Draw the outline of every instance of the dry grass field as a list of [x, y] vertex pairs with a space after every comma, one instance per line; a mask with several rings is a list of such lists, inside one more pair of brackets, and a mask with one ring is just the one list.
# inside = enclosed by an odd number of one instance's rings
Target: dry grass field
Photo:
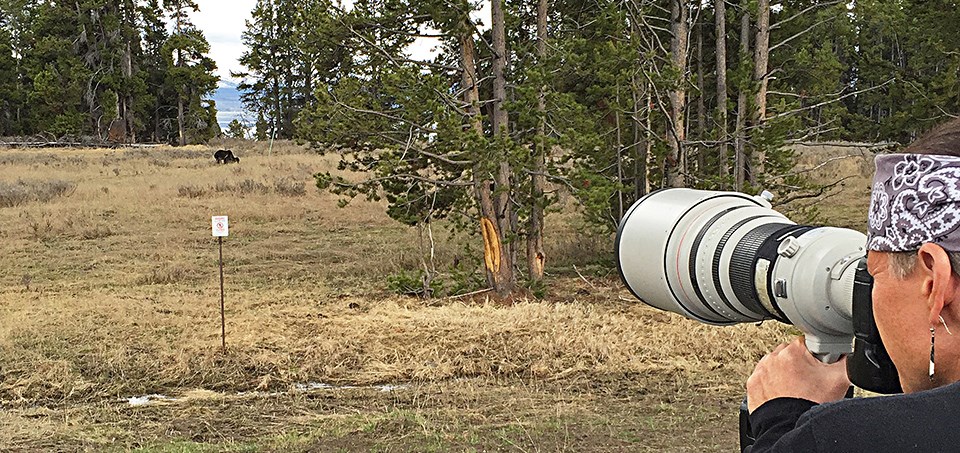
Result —
[[[752, 364], [789, 333], [776, 323], [719, 328], [706, 326], [637, 304], [609, 269], [595, 265], [605, 245], [582, 240], [574, 214], [564, 212], [548, 218], [548, 254], [553, 262], [548, 296], [504, 306], [479, 297], [424, 300], [391, 294], [385, 277], [420, 265], [417, 231], [391, 221], [377, 203], [357, 202], [339, 210], [335, 196], [315, 190], [311, 174], [336, 168], [334, 160], [287, 143], [269, 153], [261, 145], [234, 143], [239, 165], [215, 165], [210, 147], [104, 150], [0, 150], [0, 451], [144, 451], [155, 452], [258, 451], [664, 451], [679, 452], [734, 451], [737, 444], [737, 411]], [[209, 229], [211, 215], [230, 215], [230, 237], [224, 240], [227, 348], [221, 351], [217, 247]], [[442, 269], [479, 247], [477, 238], [436, 227], [437, 261]], [[855, 226], [867, 200], [858, 193], [830, 197], [848, 204], [845, 209], [819, 209], [819, 222]], [[824, 179], [861, 168], [847, 158], [817, 170]], [[858, 175], [849, 186], [867, 184]]]

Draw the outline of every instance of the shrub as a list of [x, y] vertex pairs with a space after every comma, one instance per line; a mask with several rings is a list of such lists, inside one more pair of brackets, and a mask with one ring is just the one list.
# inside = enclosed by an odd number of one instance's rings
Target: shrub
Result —
[[259, 192], [263, 194], [269, 193], [270, 189], [267, 185], [254, 180], [249, 178], [247, 178], [240, 182], [237, 186], [237, 191], [242, 194], [247, 194], [255, 192]]
[[0, 207], [9, 207], [18, 206], [31, 201], [43, 202], [47, 202], [53, 199], [70, 195], [76, 190], [76, 184], [72, 182], [56, 179], [41, 181], [27, 181], [19, 180], [13, 184], [0, 181]]
[[287, 196], [298, 197], [306, 195], [305, 183], [301, 181], [297, 181], [290, 177], [281, 177], [274, 180], [274, 190], [278, 195]]
[[425, 285], [425, 274], [423, 270], [415, 271], [407, 271], [401, 269], [399, 273], [387, 277], [387, 285], [390, 290], [398, 294], [405, 295], [414, 296], [426, 299], [443, 294], [443, 282], [435, 278], [431, 280], [429, 286]]
[[218, 182], [212, 187], [217, 193], [230, 192], [242, 195], [258, 192], [265, 194], [270, 193], [270, 187], [263, 183], [248, 178], [234, 184], [224, 180]]
[[204, 188], [198, 186], [188, 185], [181, 185], [178, 189], [178, 193], [180, 197], [198, 198], [202, 197], [207, 192]]

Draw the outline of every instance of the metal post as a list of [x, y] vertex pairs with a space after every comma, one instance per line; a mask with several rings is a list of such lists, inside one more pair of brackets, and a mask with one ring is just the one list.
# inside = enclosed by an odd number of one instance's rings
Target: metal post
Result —
[[219, 251], [220, 282], [220, 288], [221, 296], [220, 300], [221, 322], [222, 344], [222, 349], [225, 350], [225, 325], [224, 302], [224, 285], [223, 264], [222, 241], [222, 237], [218, 237]]

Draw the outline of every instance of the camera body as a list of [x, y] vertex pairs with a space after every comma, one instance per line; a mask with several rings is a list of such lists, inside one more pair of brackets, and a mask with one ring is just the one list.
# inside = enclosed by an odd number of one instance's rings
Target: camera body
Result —
[[886, 394], [899, 391], [899, 381], [873, 323], [871, 302], [872, 280], [865, 267], [866, 237], [862, 233], [848, 229], [799, 225], [772, 209], [768, 198], [733, 192], [719, 192], [677, 188], [652, 192], [636, 202], [625, 214], [618, 228], [616, 250], [619, 271], [625, 284], [636, 297], [645, 303], [708, 324], [725, 325], [774, 319], [795, 326], [805, 334], [807, 348], [822, 361], [832, 362], [848, 354], [848, 373], [855, 385]]

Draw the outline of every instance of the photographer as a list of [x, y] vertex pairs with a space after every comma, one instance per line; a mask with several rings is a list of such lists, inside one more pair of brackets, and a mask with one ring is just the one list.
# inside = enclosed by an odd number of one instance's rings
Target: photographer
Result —
[[850, 399], [842, 399], [849, 385], [844, 360], [831, 364], [821, 363], [807, 351], [802, 338], [779, 347], [759, 361], [747, 383], [748, 407], [756, 441], [750, 452], [851, 452], [960, 451], [960, 270], [960, 119], [937, 128], [906, 148], [903, 153], [877, 156], [868, 225], [868, 268], [874, 279], [873, 308], [876, 324], [899, 376], [904, 395]]

